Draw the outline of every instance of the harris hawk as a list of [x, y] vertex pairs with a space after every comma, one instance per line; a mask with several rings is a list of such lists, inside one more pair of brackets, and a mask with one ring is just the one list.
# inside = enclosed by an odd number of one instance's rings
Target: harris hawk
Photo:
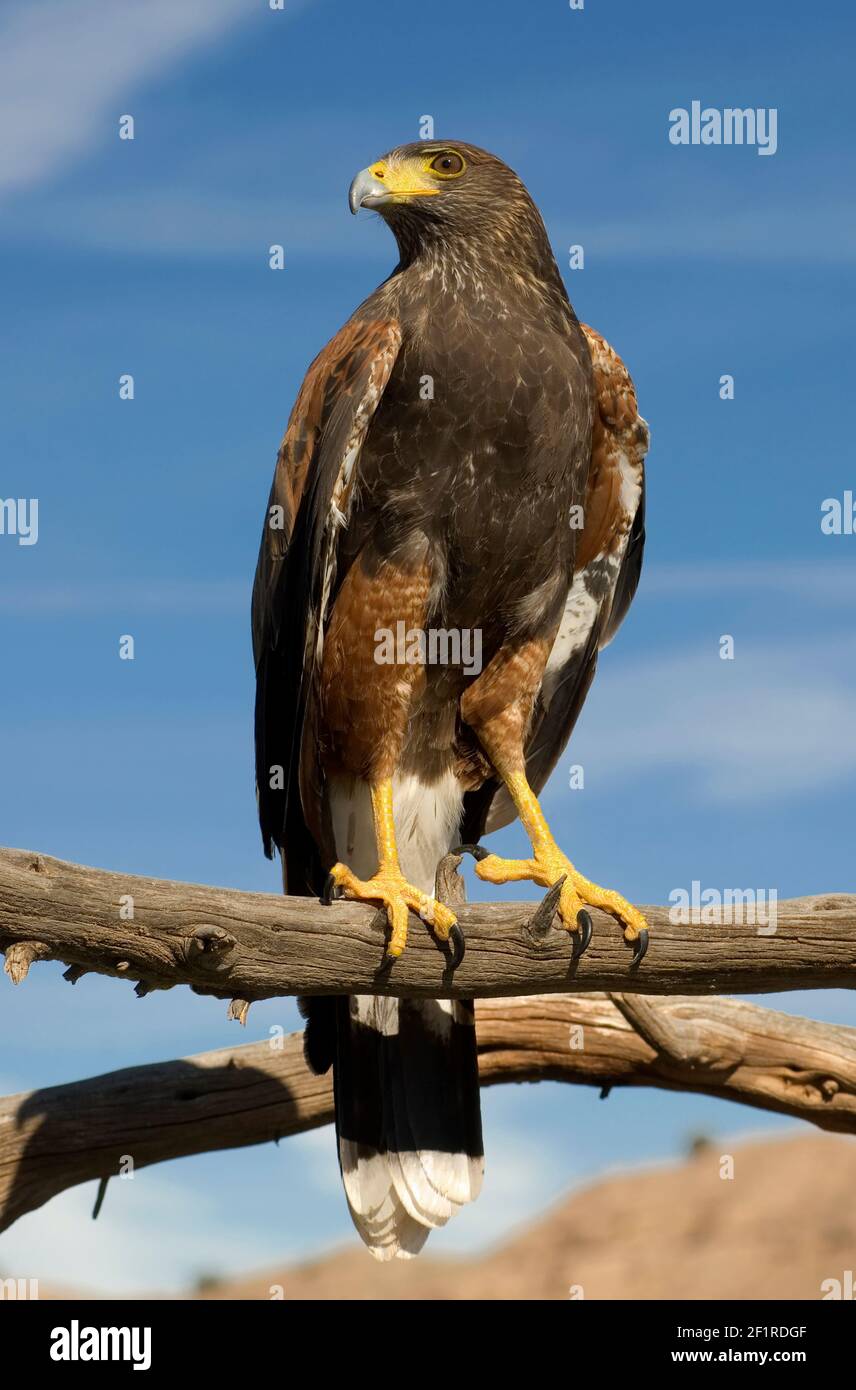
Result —
[[[455, 140], [399, 146], [355, 176], [349, 207], [376, 209], [396, 237], [399, 264], [311, 363], [297, 397], [278, 456], [254, 584], [252, 621], [256, 674], [256, 780], [264, 851], [281, 854], [285, 892], [323, 896], [325, 889], [386, 909], [388, 955], [401, 955], [412, 911], [459, 957], [464, 943], [453, 912], [434, 898], [437, 862], [460, 841], [471, 842], [479, 878], [493, 884], [529, 879], [546, 889], [561, 882], [556, 909], [579, 954], [589, 942], [592, 904], [615, 915], [638, 960], [647, 945], [646, 919], [623, 897], [584, 878], [553, 838], [537, 798], [571, 733], [593, 677], [599, 651], [614, 635], [636, 593], [644, 543], [644, 459], [649, 437], [628, 372], [613, 349], [574, 315], [538, 209], [518, 176], [495, 156]], [[306, 1058], [318, 1073], [333, 1067], [339, 1159], [349, 1207], [362, 1240], [379, 1259], [417, 1254], [428, 1234], [479, 1193], [483, 1159], [473, 1007], [468, 1002], [361, 996], [304, 1000]], [[425, 644], [408, 645], [404, 661], [380, 660], [380, 637], [405, 632], [478, 633], [481, 668], [427, 659]], [[509, 861], [482, 849], [479, 838], [518, 816], [530, 838], [531, 858]]]

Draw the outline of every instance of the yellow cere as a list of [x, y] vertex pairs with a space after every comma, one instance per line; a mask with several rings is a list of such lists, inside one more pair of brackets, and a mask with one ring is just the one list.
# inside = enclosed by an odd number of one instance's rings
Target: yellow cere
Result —
[[370, 167], [369, 173], [385, 185], [391, 196], [404, 198], [436, 196], [441, 190], [436, 184], [437, 180], [456, 179], [465, 171], [466, 165], [461, 155], [452, 149], [438, 149], [434, 147], [418, 157], [412, 156], [392, 161], [379, 161]]

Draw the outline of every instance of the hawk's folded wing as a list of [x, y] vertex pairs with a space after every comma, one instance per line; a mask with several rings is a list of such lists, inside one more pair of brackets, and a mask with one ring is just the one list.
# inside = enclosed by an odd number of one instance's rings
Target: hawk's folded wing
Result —
[[[591, 351], [596, 408], [582, 529], [577, 542], [574, 574], [559, 630], [547, 664], [526, 748], [528, 780], [536, 794], [542, 789], [566, 745], [581, 710], [594, 675], [599, 651], [612, 639], [629, 608], [636, 591], [641, 570], [645, 537], [644, 461], [650, 439], [647, 424], [639, 414], [634, 385], [620, 357], [598, 333], [582, 324]], [[469, 795], [463, 837], [466, 841], [510, 823], [517, 816], [506, 790], [495, 785], [488, 808], [480, 792]]]
[[[293, 864], [301, 879], [315, 879], [313, 839], [307, 835], [307, 819], [316, 826], [322, 812], [318, 805], [302, 807], [297, 792], [306, 704], [323, 642], [324, 624], [336, 579], [337, 539], [346, 518], [358, 471], [360, 450], [400, 348], [401, 332], [394, 320], [351, 319], [312, 362], [295, 403], [277, 461], [253, 588], [252, 627], [257, 680], [255, 727], [258, 804], [264, 848], [268, 856], [287, 842], [287, 877]], [[318, 892], [317, 882], [300, 881], [291, 890]], [[313, 800], [315, 787], [303, 793]]]

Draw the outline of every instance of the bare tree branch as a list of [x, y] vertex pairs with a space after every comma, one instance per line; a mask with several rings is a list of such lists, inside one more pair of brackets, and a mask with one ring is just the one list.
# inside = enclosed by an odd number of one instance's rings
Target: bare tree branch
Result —
[[[825, 1025], [733, 1000], [659, 999], [591, 994], [573, 997], [546, 996], [478, 1001], [477, 1027], [482, 1085], [548, 1079], [600, 1086], [635, 1085], [698, 1092], [805, 1119], [827, 1130], [856, 1133], [856, 1030]], [[67, 1187], [120, 1173], [131, 1158], [134, 1169], [176, 1157], [270, 1141], [329, 1123], [333, 1116], [332, 1079], [311, 1074], [304, 1061], [299, 1033], [175, 1061], [138, 1067], [0, 1100], [0, 1230]]]
[[407, 951], [394, 965], [384, 961], [384, 922], [371, 908], [343, 901], [324, 908], [315, 900], [235, 891], [90, 869], [28, 851], [0, 850], [0, 944], [11, 980], [21, 982], [34, 960], [64, 961], [70, 981], [89, 971], [138, 980], [138, 994], [186, 983], [199, 992], [235, 999], [239, 1015], [252, 1000], [281, 995], [366, 992], [434, 997], [493, 997], [550, 992], [610, 990], [652, 994], [777, 991], [800, 988], [851, 987], [856, 983], [856, 896], [831, 894], [779, 903], [775, 934], [754, 923], [680, 926], [670, 922], [667, 908], [645, 907], [652, 928], [650, 950], [638, 970], [630, 967], [632, 954], [613, 918], [595, 911], [592, 945], [579, 962], [572, 961], [572, 938], [554, 925], [546, 933], [531, 931], [532, 903], [479, 903], [457, 907], [468, 945], [464, 961], [452, 975], [449, 958], [418, 919], [412, 919]]

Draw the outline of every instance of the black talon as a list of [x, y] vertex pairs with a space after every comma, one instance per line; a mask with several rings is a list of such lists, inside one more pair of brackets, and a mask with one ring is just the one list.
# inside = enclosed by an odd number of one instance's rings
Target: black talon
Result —
[[529, 921], [528, 926], [529, 931], [536, 935], [544, 935], [550, 928], [556, 912], [562, 889], [567, 877], [566, 874], [550, 888], [536, 909]]
[[478, 844], [460, 844], [452, 849], [450, 853], [457, 855], [462, 855], [468, 853], [478, 862], [488, 857], [491, 852]]
[[450, 930], [448, 939], [451, 947], [451, 957], [449, 969], [454, 972], [461, 963], [464, 957], [466, 946], [465, 936], [460, 926], [456, 922]]
[[573, 952], [573, 959], [578, 959], [587, 949], [591, 941], [593, 928], [591, 916], [586, 909], [580, 909], [577, 915], [577, 922], [580, 932], [580, 939], [579, 944], [575, 944]]
[[321, 898], [322, 905], [328, 906], [341, 895], [341, 891], [332, 872], [327, 875]]
[[646, 929], [642, 929], [639, 934], [634, 946], [634, 950], [630, 968], [637, 966], [644, 958], [647, 952], [649, 944], [649, 934]]

